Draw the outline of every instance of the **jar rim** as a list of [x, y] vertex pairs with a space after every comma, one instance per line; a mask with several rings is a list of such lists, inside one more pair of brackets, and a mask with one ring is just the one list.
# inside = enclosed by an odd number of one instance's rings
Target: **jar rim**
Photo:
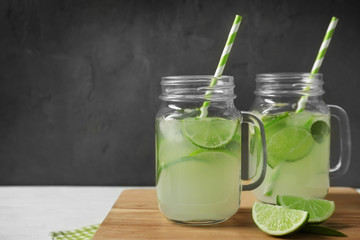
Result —
[[323, 74], [319, 73], [314, 74], [302, 72], [281, 72], [279, 73], [266, 73], [256, 74], [256, 89], [254, 93], [259, 96], [301, 96], [305, 95], [312, 96], [319, 96], [325, 93], [322, 87], [324, 83], [322, 79]]
[[[216, 77], [218, 82], [212, 87], [215, 76], [211, 75], [178, 75], [176, 76], [166, 76], [161, 78], [162, 93], [160, 96], [160, 100], [173, 101], [222, 101], [231, 100], [235, 98], [234, 89], [234, 77], [225, 75], [225, 76]], [[211, 94], [210, 97], [207, 95]]]
[[276, 72], [274, 73], [264, 73], [256, 74], [256, 78], [255, 78], [257, 82], [270, 82], [274, 81], [291, 80], [298, 80], [302, 82], [307, 82], [320, 81], [322, 82], [323, 77], [323, 73], [318, 73], [314, 74], [306, 72]]
[[[172, 76], [167, 76], [161, 77], [161, 85], [167, 85], [184, 83], [188, 84], [190, 82], [195, 83], [199, 83], [208, 81], [210, 82], [214, 78], [216, 78], [212, 75], [174, 75]], [[216, 77], [219, 80], [221, 80], [222, 84], [233, 84], [234, 77], [232, 76], [226, 75], [222, 75], [224, 76]]]

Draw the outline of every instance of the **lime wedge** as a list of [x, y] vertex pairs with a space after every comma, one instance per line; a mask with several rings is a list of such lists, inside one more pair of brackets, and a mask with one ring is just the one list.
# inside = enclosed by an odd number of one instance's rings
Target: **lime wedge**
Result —
[[296, 127], [286, 127], [277, 132], [270, 137], [268, 144], [268, 162], [269, 166], [273, 168], [277, 166], [280, 162], [285, 161], [295, 161], [300, 159], [307, 155], [310, 151], [314, 143], [312, 136], [309, 132], [304, 129]]
[[277, 197], [277, 204], [282, 206], [286, 206], [290, 208], [300, 210], [306, 211], [310, 214], [309, 221], [311, 223], [320, 223], [326, 221], [333, 213], [335, 209], [335, 204], [333, 201], [323, 200], [325, 199], [305, 198], [293, 196], [279, 195]]
[[280, 236], [288, 234], [295, 232], [301, 228], [302, 226], [306, 224], [309, 217], [309, 215], [306, 211], [291, 209], [286, 207], [278, 206], [257, 202], [255, 202], [252, 208], [252, 216], [255, 223], [261, 230], [268, 234], [276, 236]]
[[235, 134], [238, 124], [238, 120], [229, 120], [221, 118], [202, 118], [204, 119], [196, 118], [187, 118], [182, 121], [182, 130], [184, 135], [194, 144], [200, 147], [210, 149], [218, 148], [224, 146], [231, 141]]

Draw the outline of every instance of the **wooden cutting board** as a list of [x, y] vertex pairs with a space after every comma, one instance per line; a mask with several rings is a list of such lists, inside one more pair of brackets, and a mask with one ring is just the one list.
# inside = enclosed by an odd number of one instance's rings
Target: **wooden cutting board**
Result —
[[[166, 219], [158, 209], [155, 189], [145, 189], [137, 190], [133, 189], [123, 191], [96, 233], [93, 239], [98, 240], [119, 239], [136, 239], [140, 240], [149, 239], [204, 239], [208, 240], [217, 239], [245, 239], [249, 240], [256, 239], [279, 239], [268, 235], [259, 230], [252, 220], [251, 213], [251, 207], [255, 199], [251, 192], [243, 192], [242, 197], [241, 206], [238, 212], [228, 220], [220, 224], [208, 226], [187, 226], [175, 223]], [[343, 188], [337, 187], [330, 189], [327, 199], [335, 201], [336, 207], [334, 214], [324, 225], [335, 228], [346, 234], [348, 237], [343, 239], [360, 239], [360, 196], [354, 188]], [[322, 236], [309, 234], [299, 232], [280, 239], [339, 239], [335, 237]]]

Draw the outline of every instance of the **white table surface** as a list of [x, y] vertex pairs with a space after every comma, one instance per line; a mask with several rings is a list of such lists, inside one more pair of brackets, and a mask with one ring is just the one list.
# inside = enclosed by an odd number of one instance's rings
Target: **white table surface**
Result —
[[49, 233], [53, 231], [70, 230], [89, 225], [101, 223], [106, 216], [120, 194], [124, 189], [137, 187], [90, 187], [56, 186], [42, 187], [38, 186], [30, 187], [19, 186], [11, 187], [4, 186], [0, 188], [0, 240], [51, 240]]
[[[36, 186], [26, 187], [20, 186], [12, 187], [0, 187], [0, 240], [51, 240], [50, 231], [70, 230], [89, 225], [101, 223], [106, 216], [121, 192], [125, 189], [139, 187], [86, 187], [58, 186], [40, 187]], [[360, 189], [356, 189], [360, 192]]]

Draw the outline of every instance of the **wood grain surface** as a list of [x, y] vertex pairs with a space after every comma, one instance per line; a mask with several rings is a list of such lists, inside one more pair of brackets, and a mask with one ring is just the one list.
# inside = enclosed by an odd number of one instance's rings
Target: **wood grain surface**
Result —
[[[268, 235], [259, 230], [252, 220], [251, 213], [251, 206], [256, 199], [251, 192], [243, 192], [241, 204], [239, 211], [227, 221], [216, 225], [206, 226], [187, 226], [175, 223], [165, 218], [158, 209], [155, 189], [143, 189], [139, 190], [125, 190], [120, 196], [98, 230], [93, 239], [97, 240], [124, 239], [205, 239], [209, 240], [218, 239], [277, 239]], [[336, 187], [330, 189], [327, 199], [335, 201], [336, 207], [334, 214], [324, 225], [337, 229], [349, 236], [344, 239], [360, 239], [360, 196], [355, 189], [351, 188]], [[309, 234], [299, 232], [280, 239], [337, 239], [337, 237], [322, 236]]]

